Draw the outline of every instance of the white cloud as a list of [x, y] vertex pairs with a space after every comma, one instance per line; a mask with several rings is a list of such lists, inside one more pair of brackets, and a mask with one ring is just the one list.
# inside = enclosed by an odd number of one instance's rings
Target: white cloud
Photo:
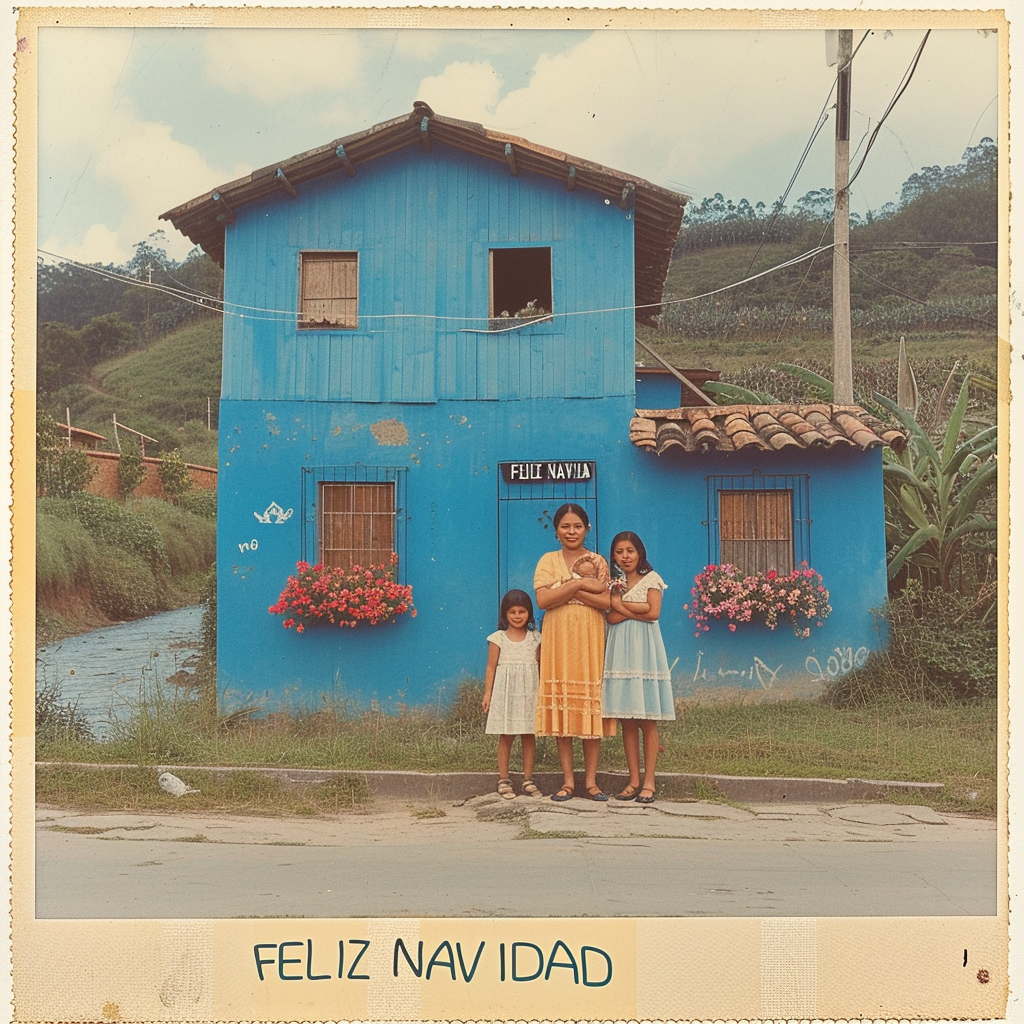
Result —
[[[675, 187], [688, 186], [698, 198], [724, 189], [769, 203], [781, 193], [824, 104], [835, 73], [825, 65], [823, 32], [638, 31], [592, 33], [567, 52], [537, 58], [528, 85], [496, 98], [501, 79], [481, 73], [490, 65], [455, 63], [421, 85], [422, 97], [440, 112], [475, 119], [493, 127]], [[933, 31], [916, 77], [885, 126], [859, 184], [876, 206], [892, 198], [911, 171], [928, 162], [957, 162], [971, 132], [971, 125], [997, 90], [995, 41], [971, 32]], [[897, 87], [924, 33], [900, 31], [893, 38], [868, 37], [854, 65], [854, 143], [879, 118]], [[834, 121], [828, 121], [795, 192], [831, 184], [831, 143]], [[991, 74], [977, 74], [977, 68], [991, 67]]]
[[423, 79], [417, 91], [416, 98], [425, 101], [439, 114], [456, 118], [490, 124], [494, 119], [493, 108], [499, 99], [504, 82], [497, 71], [488, 62], [470, 62], [458, 61], [450, 64], [438, 75]]
[[320, 32], [280, 29], [218, 29], [205, 34], [206, 74], [209, 81], [237, 94], [249, 94], [269, 106], [311, 94], [339, 92], [356, 81], [362, 70], [364, 55], [356, 33], [343, 30], [327, 30]]
[[122, 264], [132, 257], [131, 246], [124, 243], [117, 233], [104, 224], [96, 223], [88, 228], [80, 240], [62, 239], [55, 235], [48, 237], [39, 247], [47, 252], [85, 263]]

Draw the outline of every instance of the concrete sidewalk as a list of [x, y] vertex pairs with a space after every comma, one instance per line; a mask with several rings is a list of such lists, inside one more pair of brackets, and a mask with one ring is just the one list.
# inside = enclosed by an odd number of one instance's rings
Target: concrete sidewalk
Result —
[[36, 852], [37, 916], [59, 918], [292, 916], [307, 917], [422, 916], [867, 916], [990, 915], [996, 913], [997, 824], [992, 820], [938, 813], [925, 806], [843, 803], [736, 807], [708, 801], [674, 802], [660, 798], [654, 806], [575, 799], [563, 804], [521, 797], [508, 801], [489, 793], [462, 801], [378, 800], [370, 808], [327, 819], [267, 818], [180, 812], [161, 814], [85, 814], [41, 807], [37, 811]]

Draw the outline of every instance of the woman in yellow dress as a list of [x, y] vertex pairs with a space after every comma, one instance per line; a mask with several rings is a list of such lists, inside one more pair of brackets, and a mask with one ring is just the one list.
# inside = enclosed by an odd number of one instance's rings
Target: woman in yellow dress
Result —
[[555, 735], [564, 779], [563, 786], [550, 798], [557, 802], [568, 801], [574, 796], [573, 737], [581, 738], [584, 756], [585, 786], [588, 797], [603, 802], [609, 798], [597, 786], [596, 777], [601, 737], [615, 735], [615, 719], [602, 719], [601, 698], [605, 644], [605, 613], [610, 607], [608, 563], [599, 555], [584, 548], [584, 542], [591, 525], [586, 511], [575, 503], [560, 505], [553, 518], [556, 536], [562, 547], [543, 556], [536, 567], [534, 582], [537, 605], [543, 610], [540, 679], [536, 708], [535, 735]]

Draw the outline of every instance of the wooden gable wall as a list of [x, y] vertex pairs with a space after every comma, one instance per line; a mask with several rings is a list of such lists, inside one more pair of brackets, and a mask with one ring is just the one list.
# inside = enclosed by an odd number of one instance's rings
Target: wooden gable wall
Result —
[[[429, 154], [413, 146], [360, 167], [354, 179], [342, 172], [302, 185], [296, 199], [282, 194], [244, 207], [226, 233], [225, 292], [245, 315], [225, 317], [224, 399], [427, 403], [435, 401], [586, 397], [632, 394], [634, 318], [631, 310], [568, 317], [501, 335], [466, 333], [461, 328], [487, 328], [490, 247], [521, 243], [551, 246], [555, 312], [630, 307], [633, 302], [633, 222], [629, 214], [582, 188], [570, 193], [562, 183], [536, 175], [511, 176], [505, 167], [454, 148], [438, 145]], [[309, 250], [359, 252], [359, 327], [355, 330], [297, 330], [299, 253]], [[455, 319], [374, 319], [377, 314], [424, 314]]]

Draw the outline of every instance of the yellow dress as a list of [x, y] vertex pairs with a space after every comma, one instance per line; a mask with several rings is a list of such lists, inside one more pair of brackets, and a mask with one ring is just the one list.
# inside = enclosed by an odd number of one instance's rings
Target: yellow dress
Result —
[[[605, 645], [605, 618], [601, 612], [574, 599], [548, 610], [543, 616], [539, 690], [537, 695], [535, 730], [536, 735], [597, 738], [616, 735], [616, 719], [602, 719], [601, 700]], [[563, 559], [562, 550], [542, 555], [535, 572], [534, 590], [572, 578]], [[607, 583], [609, 579], [608, 563], [598, 554], [593, 557], [599, 568], [598, 578]]]

